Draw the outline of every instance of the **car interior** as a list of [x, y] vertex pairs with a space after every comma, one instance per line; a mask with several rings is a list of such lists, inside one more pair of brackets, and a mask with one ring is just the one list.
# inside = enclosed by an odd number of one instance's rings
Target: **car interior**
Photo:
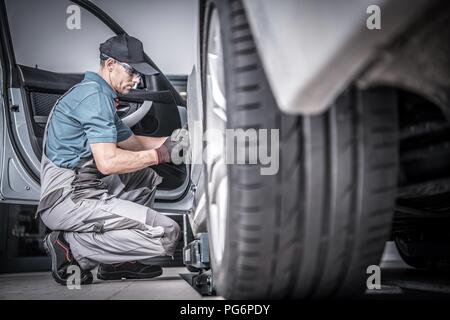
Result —
[[[30, 142], [36, 155], [40, 160], [42, 153], [42, 143], [45, 126], [50, 112], [57, 99], [72, 86], [83, 79], [84, 74], [67, 74], [52, 72], [22, 65], [17, 65], [18, 74], [25, 107], [29, 121]], [[120, 118], [124, 118], [137, 110], [146, 99], [152, 101], [151, 109], [138, 123], [131, 128], [135, 134], [157, 137], [170, 136], [174, 130], [181, 127], [180, 113], [185, 112], [185, 106], [177, 106], [170, 92], [163, 89], [163, 85], [153, 76], [146, 76], [138, 87], [125, 96], [119, 96], [119, 105], [117, 112]], [[163, 182], [157, 187], [162, 190], [176, 189], [182, 185], [186, 177], [187, 171], [185, 165], [176, 165], [171, 163], [158, 165], [153, 167], [157, 173], [163, 177]]]

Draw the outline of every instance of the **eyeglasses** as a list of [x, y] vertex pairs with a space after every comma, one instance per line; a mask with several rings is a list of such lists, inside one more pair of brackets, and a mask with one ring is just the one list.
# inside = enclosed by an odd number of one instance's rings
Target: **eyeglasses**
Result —
[[124, 68], [128, 75], [132, 76], [134, 78], [141, 78], [141, 74], [132, 67], [131, 66], [127, 64], [116, 60], [117, 62], [118, 63]]
[[141, 74], [132, 67], [126, 63], [122, 62], [119, 61], [103, 53], [101, 53], [101, 59], [106, 60], [106, 59], [111, 58], [113, 59], [124, 68], [128, 75], [132, 76], [134, 78], [138, 78], [140, 81], [141, 77]]

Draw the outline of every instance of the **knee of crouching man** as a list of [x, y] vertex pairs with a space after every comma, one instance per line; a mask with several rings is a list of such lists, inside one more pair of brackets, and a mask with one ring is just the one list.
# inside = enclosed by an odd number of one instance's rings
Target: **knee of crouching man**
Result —
[[181, 232], [181, 228], [180, 227], [176, 221], [174, 221], [173, 224], [173, 242], [176, 244], [178, 241], [180, 237]]
[[167, 255], [172, 256], [173, 256], [179, 240], [181, 232], [180, 225], [179, 227], [178, 223], [172, 220], [173, 221], [170, 226], [165, 228], [167, 230], [166, 231], [164, 238], [163, 236], [162, 243]]

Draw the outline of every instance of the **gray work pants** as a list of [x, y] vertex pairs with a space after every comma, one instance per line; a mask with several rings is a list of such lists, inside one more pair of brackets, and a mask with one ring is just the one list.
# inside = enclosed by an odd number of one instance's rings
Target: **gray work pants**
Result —
[[[108, 191], [98, 196], [92, 198], [74, 199], [67, 190], [56, 204], [40, 213], [42, 220], [47, 227], [53, 230], [65, 230], [65, 238], [69, 244], [73, 255], [82, 268], [88, 270], [93, 268], [100, 263], [116, 263], [137, 260], [145, 264], [149, 258], [167, 255], [172, 257], [180, 234], [180, 228], [176, 222], [168, 217], [150, 208], [153, 202], [156, 187], [155, 182], [155, 177], [161, 179], [150, 167], [135, 172], [126, 174], [114, 174], [100, 179], [106, 184]], [[55, 170], [60, 170], [44, 156], [45, 165], [50, 166]]]

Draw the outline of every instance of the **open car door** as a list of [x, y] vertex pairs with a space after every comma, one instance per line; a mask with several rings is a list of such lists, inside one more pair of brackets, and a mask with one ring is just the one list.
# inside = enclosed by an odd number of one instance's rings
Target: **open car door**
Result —
[[[0, 253], [0, 271], [12, 271], [29, 270], [31, 263], [11, 263], [11, 257], [24, 256], [41, 256], [41, 262], [31, 270], [42, 270], [48, 267], [49, 261], [42, 249], [40, 240], [45, 232], [45, 227], [32, 218], [40, 197], [40, 161], [42, 153], [42, 139], [48, 116], [57, 99], [71, 87], [82, 80], [84, 71], [91, 70], [96, 71], [99, 63], [98, 45], [111, 36], [127, 33], [112, 18], [91, 2], [86, 0], [44, 0], [40, 2], [0, 0], [1, 63], [2, 81], [0, 108], [0, 138], [2, 142], [0, 152], [0, 206], [2, 210], [0, 225], [4, 230], [0, 243], [8, 243], [8, 248]], [[134, 133], [157, 137], [170, 136], [175, 129], [180, 128], [187, 122], [186, 103], [177, 90], [185, 91], [187, 79], [179, 76], [169, 80], [147, 55], [146, 60], [161, 73], [157, 75], [144, 77], [138, 87], [125, 96], [119, 96], [120, 104], [117, 110], [119, 117], [130, 126]], [[192, 205], [189, 170], [188, 165], [163, 164], [153, 167], [164, 180], [158, 187], [155, 198], [155, 209], [170, 216], [182, 226], [184, 215]], [[83, 21], [80, 30], [70, 30], [66, 25], [69, 6], [78, 8]], [[172, 263], [181, 263], [181, 243]], [[36, 57], [46, 56], [48, 63], [32, 60]], [[91, 49], [87, 54], [79, 46], [81, 42]], [[23, 13], [30, 10], [33, 14], [23, 18]], [[58, 61], [50, 61], [53, 56], [58, 57]], [[79, 72], [72, 72], [77, 64]], [[28, 21], [29, 17], [33, 17], [33, 21]], [[8, 238], [14, 235], [14, 241]], [[25, 225], [30, 225], [30, 232]]]
[[[5, 55], [3, 60], [5, 71], [4, 112], [3, 124], [7, 131], [3, 151], [2, 177], [0, 190], [2, 201], [13, 202], [18, 201], [35, 204], [39, 199], [39, 171], [42, 152], [42, 138], [49, 113], [57, 99], [72, 86], [83, 79], [83, 73], [66, 73], [47, 70], [37, 65], [24, 65], [16, 63], [14, 52], [25, 48], [15, 48], [15, 36], [7, 22], [12, 20], [9, 14], [20, 15], [22, 7], [14, 1], [4, 1], [2, 5], [2, 47]], [[137, 134], [143, 134], [151, 136], [170, 136], [174, 130], [181, 127], [187, 120], [185, 102], [164, 74], [161, 71], [158, 75], [145, 77], [139, 87], [125, 96], [119, 96], [120, 104], [117, 113], [132, 129]], [[155, 170], [165, 179], [159, 187], [159, 199], [174, 200], [179, 198], [187, 187], [189, 178], [186, 165], [168, 165], [155, 166]], [[82, 8], [81, 16], [90, 22], [83, 22], [82, 34], [86, 34], [92, 31], [97, 31], [98, 26], [92, 27], [96, 30], [83, 30], [93, 24], [105, 24], [110, 30], [100, 33], [98, 43], [115, 34], [125, 34], [124, 30], [119, 26], [105, 13], [89, 1], [72, 1]], [[58, 4], [63, 15], [65, 15], [64, 6], [70, 5], [70, 1], [44, 1], [37, 6], [36, 18], [40, 16], [40, 11], [55, 10], [55, 8], [45, 8], [46, 4]], [[147, 55], [148, 62], [156, 69], [160, 70]], [[43, 39], [53, 37], [53, 34], [40, 35]], [[30, 44], [29, 50], [39, 51]], [[15, 15], [14, 21], [20, 20]], [[38, 43], [39, 47], [46, 44]]]

